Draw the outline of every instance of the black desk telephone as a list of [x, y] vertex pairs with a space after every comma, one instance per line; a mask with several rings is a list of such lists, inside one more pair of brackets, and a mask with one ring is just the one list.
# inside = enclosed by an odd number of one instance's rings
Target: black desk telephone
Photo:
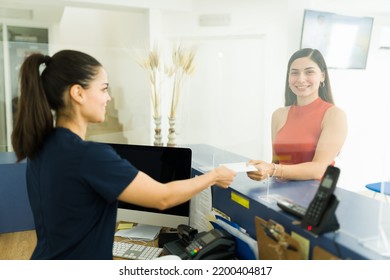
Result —
[[316, 234], [337, 230], [339, 228], [339, 224], [335, 215], [335, 212], [338, 204], [338, 200], [333, 193], [334, 193], [336, 186], [340, 173], [340, 169], [334, 166], [329, 165], [326, 170], [322, 178], [318, 189], [313, 199], [310, 203], [302, 220], [302, 226], [308, 230]]
[[224, 259], [235, 259], [235, 239], [231, 234], [223, 230], [213, 229], [207, 232], [198, 233], [196, 229], [186, 225], [178, 225], [178, 232], [180, 239], [164, 244], [164, 253], [169, 254], [178, 255], [181, 259], [186, 260], [190, 259], [195, 260], [207, 259], [211, 260]]
[[336, 186], [340, 173], [340, 169], [330, 165], [327, 168], [320, 182], [317, 192], [307, 208], [288, 200], [282, 200], [277, 202], [277, 205], [282, 209], [302, 219], [302, 226], [308, 230], [316, 234], [337, 230], [339, 226], [335, 213], [338, 203], [338, 201], [334, 194]]

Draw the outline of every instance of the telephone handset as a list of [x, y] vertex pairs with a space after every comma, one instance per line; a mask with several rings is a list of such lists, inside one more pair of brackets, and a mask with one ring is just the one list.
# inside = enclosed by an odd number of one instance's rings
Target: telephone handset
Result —
[[329, 165], [327, 168], [321, 180], [319, 187], [315, 196], [309, 205], [304, 216], [302, 220], [302, 224], [306, 226], [310, 229], [319, 225], [323, 217], [325, 212], [329, 206], [330, 202], [335, 198], [333, 194], [340, 174], [340, 169], [334, 166]]
[[228, 259], [234, 257], [235, 245], [235, 241], [233, 236], [227, 232], [223, 230], [215, 229], [210, 230], [210, 231], [199, 234], [185, 249], [188, 259]]

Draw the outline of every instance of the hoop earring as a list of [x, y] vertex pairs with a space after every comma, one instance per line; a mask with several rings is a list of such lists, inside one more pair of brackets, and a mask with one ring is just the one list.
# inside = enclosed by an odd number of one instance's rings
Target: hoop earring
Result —
[[320, 87], [323, 88], [325, 85], [324, 81], [321, 81], [320, 83]]

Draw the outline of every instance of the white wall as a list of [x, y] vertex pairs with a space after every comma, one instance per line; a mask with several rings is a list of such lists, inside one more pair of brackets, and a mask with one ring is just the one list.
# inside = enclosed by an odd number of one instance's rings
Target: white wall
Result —
[[147, 12], [143, 11], [123, 11], [80, 8], [74, 7], [69, 7], [64, 10], [61, 22], [55, 28], [51, 45], [53, 53], [61, 49], [70, 48], [84, 51], [96, 57], [105, 67], [109, 75], [110, 91], [116, 109], [119, 113], [119, 120], [124, 126], [124, 133], [130, 143], [145, 143], [150, 141], [150, 114], [149, 89], [146, 76], [134, 59], [137, 50], [147, 48], [149, 45]]

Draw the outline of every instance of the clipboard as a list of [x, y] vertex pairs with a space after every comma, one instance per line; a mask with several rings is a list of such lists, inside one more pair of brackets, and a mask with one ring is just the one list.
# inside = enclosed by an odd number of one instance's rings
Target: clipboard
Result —
[[255, 216], [256, 235], [259, 255], [259, 259], [270, 260], [300, 260], [304, 259], [302, 256], [300, 246], [297, 240], [293, 239], [290, 235], [286, 233], [283, 226], [279, 224], [272, 220], [266, 221], [257, 216]]

